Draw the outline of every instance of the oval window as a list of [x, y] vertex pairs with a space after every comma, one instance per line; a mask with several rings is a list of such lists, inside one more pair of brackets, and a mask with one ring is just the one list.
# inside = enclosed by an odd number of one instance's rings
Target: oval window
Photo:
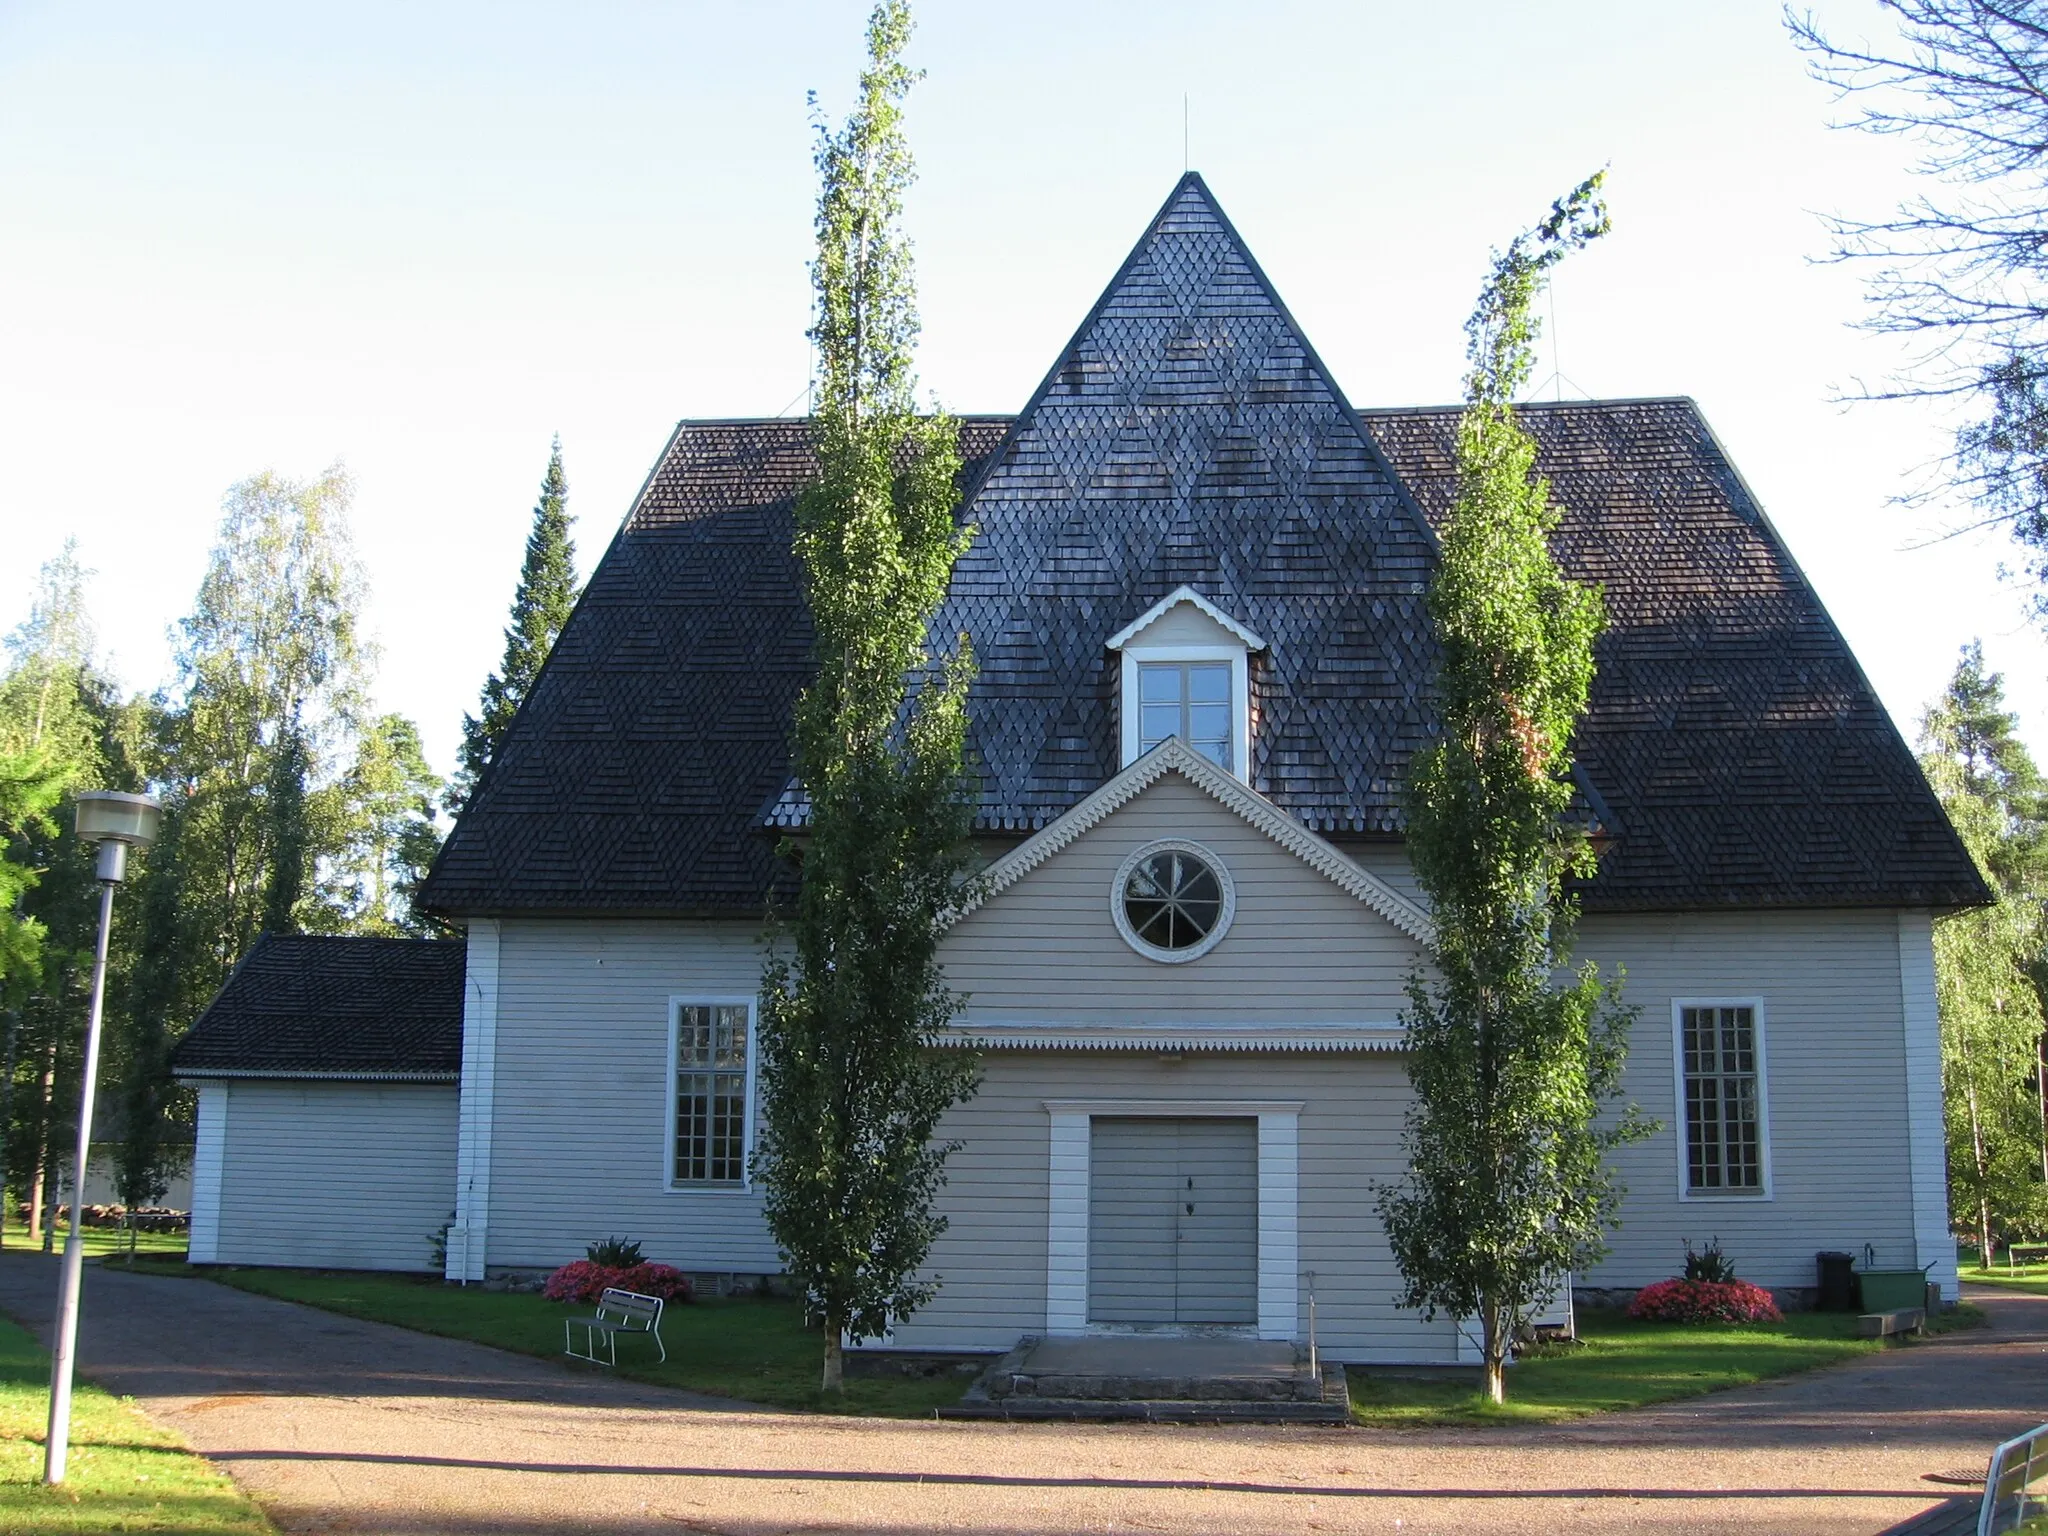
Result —
[[1191, 960], [1205, 953], [1221, 939], [1233, 913], [1234, 895], [1229, 875], [1215, 855], [1196, 844], [1161, 841], [1137, 850], [1122, 866], [1111, 898], [1118, 927], [1128, 942], [1150, 958], [1171, 961]]

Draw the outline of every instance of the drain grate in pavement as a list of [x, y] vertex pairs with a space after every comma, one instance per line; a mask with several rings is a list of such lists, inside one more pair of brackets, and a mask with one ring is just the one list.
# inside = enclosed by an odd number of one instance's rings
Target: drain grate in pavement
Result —
[[1980, 1467], [1975, 1469], [1961, 1468], [1922, 1474], [1922, 1480], [1936, 1483], [1970, 1487], [1983, 1487], [1988, 1467]]

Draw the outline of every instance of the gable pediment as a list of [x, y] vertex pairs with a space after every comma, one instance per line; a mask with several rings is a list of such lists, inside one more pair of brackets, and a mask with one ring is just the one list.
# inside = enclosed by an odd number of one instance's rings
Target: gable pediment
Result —
[[1063, 816], [991, 864], [983, 874], [981, 892], [954, 915], [955, 923], [995, 898], [1069, 847], [1169, 774], [1182, 779], [1281, 850], [1372, 911], [1416, 944], [1428, 944], [1433, 930], [1427, 911], [1392, 885], [1348, 858], [1341, 850], [1308, 829], [1176, 738], [1151, 752], [1100, 787]]

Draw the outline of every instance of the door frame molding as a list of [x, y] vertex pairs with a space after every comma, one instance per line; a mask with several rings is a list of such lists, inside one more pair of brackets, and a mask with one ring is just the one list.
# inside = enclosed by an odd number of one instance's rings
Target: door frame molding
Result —
[[1094, 1117], [1253, 1118], [1257, 1121], [1257, 1336], [1263, 1340], [1291, 1341], [1297, 1336], [1299, 1281], [1299, 1117], [1304, 1101], [1249, 1100], [1125, 1099], [1044, 1100], [1049, 1120], [1047, 1305], [1045, 1329], [1048, 1335], [1075, 1336], [1097, 1331], [1088, 1324], [1089, 1212], [1091, 1122]]

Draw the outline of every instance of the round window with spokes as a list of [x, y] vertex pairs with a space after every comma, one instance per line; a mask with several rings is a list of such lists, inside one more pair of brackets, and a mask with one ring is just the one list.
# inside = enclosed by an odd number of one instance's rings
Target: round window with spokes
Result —
[[1120, 867], [1111, 895], [1112, 915], [1121, 934], [1139, 953], [1161, 962], [1178, 963], [1200, 958], [1222, 940], [1234, 914], [1234, 887], [1225, 865], [1213, 852], [1195, 843], [1167, 839], [1140, 847]]

